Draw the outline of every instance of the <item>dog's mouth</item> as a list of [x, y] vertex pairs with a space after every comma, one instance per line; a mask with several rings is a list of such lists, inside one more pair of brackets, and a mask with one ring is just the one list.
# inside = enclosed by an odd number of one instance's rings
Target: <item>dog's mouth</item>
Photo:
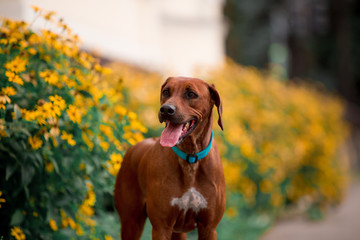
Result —
[[168, 120], [166, 120], [166, 124], [165, 128], [162, 133], [160, 139], [160, 144], [164, 147], [172, 147], [176, 145], [181, 143], [185, 138], [191, 134], [196, 127], [197, 123], [197, 120], [198, 119], [194, 118], [184, 123], [177, 124]]

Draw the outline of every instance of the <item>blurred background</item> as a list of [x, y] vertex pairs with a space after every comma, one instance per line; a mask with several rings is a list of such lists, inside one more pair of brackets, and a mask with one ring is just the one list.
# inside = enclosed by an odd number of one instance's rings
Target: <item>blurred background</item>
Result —
[[[157, 120], [159, 89], [163, 81], [169, 76], [195, 76], [216, 84], [224, 104], [225, 132], [216, 129], [215, 134], [220, 146], [227, 183], [227, 211], [218, 229], [219, 239], [356, 239], [359, 235], [360, 212], [356, 209], [360, 198], [359, 172], [360, 168], [360, 67], [360, 2], [355, 0], [278, 0], [274, 1], [226, 0], [105, 0], [101, 1], [91, 0], [0, 0], [0, 16], [19, 21], [24, 20], [35, 33], [47, 28], [59, 35], [65, 34], [64, 25], [81, 39], [80, 49], [99, 59], [99, 63], [111, 69], [111, 73], [101, 77], [102, 85], [93, 85], [109, 96], [117, 95], [116, 102], [109, 104], [110, 108], [123, 107], [121, 117], [137, 115], [136, 120], [145, 125], [147, 131], [141, 131], [144, 137], [159, 136], [161, 127]], [[104, 221], [116, 227], [111, 230], [103, 228], [97, 236], [117, 238], [119, 224], [111, 202], [111, 192], [104, 193], [93, 188], [99, 202], [90, 206], [95, 209], [95, 215], [88, 216], [100, 224]], [[71, 234], [67, 226], [60, 228], [60, 222], [65, 219], [59, 212], [60, 204], [52, 206], [51, 214], [45, 212], [43, 222], [58, 221], [59, 229], [55, 231], [51, 224], [46, 236], [68, 236], [88, 240], [92, 230], [88, 230], [89, 235]], [[18, 224], [27, 236], [34, 236], [30, 229], [31, 220], [19, 217], [26, 207], [12, 205], [14, 209], [8, 212], [12, 224], [2, 226], [2, 230]], [[120, 150], [121, 156], [128, 146], [143, 139], [137, 135], [129, 139], [123, 136], [118, 140], [127, 142]], [[47, 18], [45, 12], [34, 11], [30, 6], [55, 12], [60, 25], [52, 18]], [[6, 177], [0, 190], [4, 189], [4, 199], [10, 199], [10, 193], [5, 191], [9, 173]], [[151, 228], [148, 222], [142, 239], [150, 239]], [[75, 220], [85, 230], [89, 224], [81, 220]], [[130, 124], [128, 128], [135, 133], [141, 128]], [[188, 233], [189, 239], [196, 239], [196, 233]], [[95, 103], [94, 108], [103, 109], [103, 105]], [[38, 57], [43, 60], [42, 51], [38, 51]], [[1, 38], [8, 37], [5, 29]], [[66, 214], [71, 216], [71, 207]], [[110, 180], [106, 186], [112, 187]], [[89, 91], [93, 96], [96, 90]], [[93, 186], [97, 181], [94, 176]]]

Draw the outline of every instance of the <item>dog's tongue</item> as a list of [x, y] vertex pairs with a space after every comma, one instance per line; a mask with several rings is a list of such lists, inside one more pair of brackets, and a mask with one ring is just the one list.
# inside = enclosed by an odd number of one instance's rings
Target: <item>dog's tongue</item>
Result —
[[163, 131], [160, 138], [160, 144], [164, 147], [171, 147], [175, 146], [181, 136], [183, 124], [174, 124], [168, 121], [167, 124], [166, 128]]

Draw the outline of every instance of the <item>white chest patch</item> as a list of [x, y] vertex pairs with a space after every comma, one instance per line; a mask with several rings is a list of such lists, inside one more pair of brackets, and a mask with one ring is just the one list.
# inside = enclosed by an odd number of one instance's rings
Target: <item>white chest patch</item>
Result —
[[196, 213], [198, 213], [200, 209], [208, 207], [207, 206], [207, 202], [205, 198], [194, 188], [190, 188], [187, 192], [185, 192], [181, 198], [173, 198], [171, 201], [171, 206], [175, 206], [176, 205], [178, 206], [180, 210], [184, 210], [184, 215], [190, 209], [191, 209]]

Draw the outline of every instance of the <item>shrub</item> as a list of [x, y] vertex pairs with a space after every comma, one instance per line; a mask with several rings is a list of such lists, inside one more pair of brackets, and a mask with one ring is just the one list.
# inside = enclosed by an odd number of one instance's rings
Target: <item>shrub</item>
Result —
[[[79, 50], [79, 40], [61, 19], [57, 22], [53, 12], [47, 12], [34, 7], [37, 16], [45, 19], [48, 26], [53, 28], [61, 34], [48, 30], [43, 30], [39, 33], [33, 31], [25, 21], [1, 20], [0, 37], [0, 197], [0, 236], [7, 238], [11, 236], [16, 239], [67, 239], [71, 238], [84, 239], [111, 239], [106, 221], [106, 205], [111, 208], [115, 175], [120, 167], [124, 150], [130, 145], [142, 140], [142, 133], [147, 130], [140, 124], [135, 113], [129, 111], [122, 106], [123, 95], [110, 88], [108, 84], [99, 78], [109, 70], [100, 65], [98, 60], [87, 53]], [[117, 228], [112, 234], [118, 234]]]
[[343, 118], [343, 107], [340, 100], [334, 96], [322, 93], [309, 85], [303, 85], [287, 84], [269, 77], [250, 67], [243, 67], [229, 62], [224, 68], [212, 73], [209, 80], [217, 84], [219, 91], [224, 93], [224, 116], [226, 127], [222, 138], [223, 142], [222, 154], [224, 161], [228, 186], [233, 192], [240, 193], [247, 206], [259, 210], [272, 210], [298, 201], [306, 197], [310, 204], [323, 207], [340, 202], [346, 189], [347, 177], [347, 165], [346, 158], [338, 154], [346, 136], [347, 128]]

